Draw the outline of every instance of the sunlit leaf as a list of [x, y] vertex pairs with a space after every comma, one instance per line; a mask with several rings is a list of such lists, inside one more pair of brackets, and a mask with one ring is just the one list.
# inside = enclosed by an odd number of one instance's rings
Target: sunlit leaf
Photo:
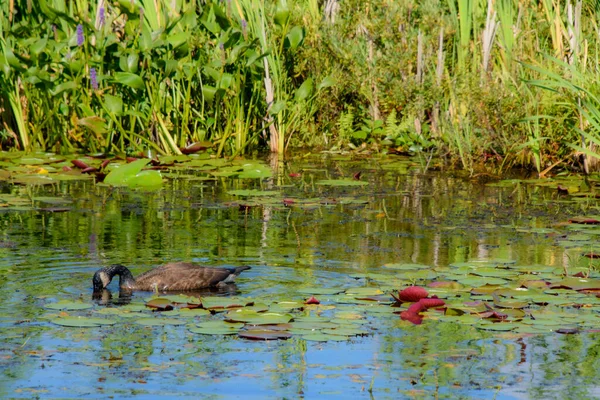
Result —
[[59, 317], [51, 320], [53, 324], [69, 327], [97, 327], [105, 325], [112, 325], [116, 323], [116, 321], [108, 319], [100, 318], [87, 317], [77, 316], [67, 316], [63, 317]]

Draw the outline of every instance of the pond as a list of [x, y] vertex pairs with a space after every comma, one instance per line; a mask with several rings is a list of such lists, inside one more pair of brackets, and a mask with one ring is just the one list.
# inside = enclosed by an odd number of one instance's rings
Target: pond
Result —
[[[252, 162], [268, 176], [240, 178], [234, 163], [206, 164], [181, 158], [161, 171], [164, 181], [160, 189], [146, 190], [107, 186], [79, 173], [41, 185], [34, 173], [58, 171], [71, 160], [18, 162], [6, 156], [0, 198], [0, 275], [2, 282], [0, 294], [0, 398], [150, 398], [163, 397], [384, 399], [389, 398], [592, 398], [600, 395], [600, 300], [596, 296], [600, 283], [593, 252], [597, 235], [598, 201], [593, 197], [561, 194], [556, 185], [578, 185], [582, 182], [504, 180], [485, 184], [439, 172], [421, 173], [419, 163], [404, 157], [357, 160], [334, 156], [306, 156], [272, 167], [258, 159]], [[112, 298], [92, 299], [91, 277], [98, 268], [117, 262], [128, 266], [135, 275], [170, 261], [190, 261], [213, 266], [250, 265], [226, 291], [199, 293], [205, 309], [185, 309], [171, 296], [173, 311], [157, 311], [146, 304], [160, 295], [138, 291], [130, 298], [119, 298], [116, 281], [111, 284]], [[290, 317], [290, 321], [275, 321], [268, 329], [280, 324], [281, 340], [244, 339], [251, 323], [226, 335], [208, 330], [207, 320], [223, 324], [237, 309], [218, 306], [244, 305], [254, 317], [267, 311]], [[421, 325], [402, 320], [399, 315], [409, 304], [396, 305], [391, 295], [411, 285], [420, 285], [446, 302], [446, 307], [423, 311]], [[304, 304], [312, 296], [321, 304]]]

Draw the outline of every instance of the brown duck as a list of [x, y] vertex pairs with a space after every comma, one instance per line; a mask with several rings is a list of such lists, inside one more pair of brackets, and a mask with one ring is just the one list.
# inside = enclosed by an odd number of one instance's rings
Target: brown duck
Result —
[[127, 267], [117, 264], [99, 269], [93, 276], [93, 292], [100, 292], [109, 285], [115, 275], [119, 275], [119, 286], [121, 290], [131, 291], [135, 290], [144, 291], [181, 291], [220, 286], [232, 282], [241, 272], [251, 268], [247, 266], [232, 268], [208, 267], [186, 262], [176, 262], [163, 265], [146, 272], [135, 278]]

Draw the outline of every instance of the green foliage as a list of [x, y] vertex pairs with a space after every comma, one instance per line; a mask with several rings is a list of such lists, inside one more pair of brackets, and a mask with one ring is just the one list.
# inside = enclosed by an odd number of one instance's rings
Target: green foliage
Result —
[[[550, 0], [528, 3], [511, 0], [434, 0], [391, 2], [386, 0], [337, 2], [339, 9], [324, 8], [326, 4], [312, 0], [305, 2], [244, 0], [164, 3], [147, 0], [120, 0], [100, 10], [97, 2], [45, 0], [37, 2], [3, 2], [0, 6], [0, 22], [3, 28], [0, 44], [0, 115], [5, 133], [0, 138], [3, 147], [68, 151], [136, 152], [147, 149], [176, 154], [190, 142], [212, 141], [217, 155], [236, 155], [267, 144], [273, 152], [282, 153], [290, 146], [316, 145], [331, 149], [345, 146], [378, 151], [388, 145], [414, 152], [433, 149], [469, 171], [493, 161], [499, 169], [521, 164], [541, 171], [557, 162], [594, 149], [589, 145], [595, 120], [592, 95], [597, 95], [597, 72], [593, 60], [598, 59], [597, 8], [577, 1], [570, 10]], [[576, 76], [577, 89], [546, 90], [542, 81], [567, 81]]]
[[274, 25], [268, 25], [269, 41], [261, 41], [259, 34], [264, 28], [249, 26], [250, 20], [241, 7], [241, 1], [226, 6], [219, 1], [209, 1], [197, 6], [194, 2], [175, 2], [167, 8], [166, 3], [146, 0], [123, 1], [99, 9], [96, 2], [77, 2], [67, 7], [63, 0], [44, 0], [30, 5], [30, 13], [14, 13], [7, 2], [2, 4], [3, 25], [8, 27], [0, 41], [2, 52], [0, 56], [0, 94], [7, 106], [2, 117], [12, 134], [5, 143], [27, 149], [38, 147], [51, 150], [136, 151], [150, 148], [162, 153], [180, 153], [179, 149], [192, 142], [209, 140], [217, 144], [217, 153], [241, 153], [250, 145], [258, 145], [258, 135], [265, 129], [264, 120], [269, 105], [265, 96], [263, 58], [274, 58], [271, 70], [278, 69], [277, 81], [282, 83], [284, 90], [279, 96], [285, 103], [282, 122], [291, 125], [284, 133], [285, 141], [311, 114], [302, 111], [324, 87], [314, 88], [310, 77], [300, 81], [291, 79], [293, 62], [285, 58], [302, 46], [305, 31], [299, 26], [290, 24], [286, 3], [281, 1], [276, 7], [263, 7], [261, 16], [275, 15]]

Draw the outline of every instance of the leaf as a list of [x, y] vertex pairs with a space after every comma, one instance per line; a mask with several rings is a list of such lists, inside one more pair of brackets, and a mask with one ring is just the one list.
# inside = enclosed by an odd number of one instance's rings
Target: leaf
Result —
[[316, 341], [320, 342], [335, 341], [345, 341], [349, 339], [349, 337], [347, 336], [336, 335], [321, 333], [309, 333], [311, 334], [301, 335], [301, 338], [308, 341]]
[[253, 310], [241, 309], [233, 310], [227, 313], [225, 317], [229, 321], [249, 323], [255, 325], [274, 324], [287, 323], [292, 319], [292, 315], [288, 314], [285, 314], [269, 312], [260, 313]]
[[306, 100], [312, 93], [313, 89], [313, 81], [310, 77], [303, 82], [303, 84], [296, 90], [294, 101], [299, 102]]
[[317, 87], [318, 92], [319, 91], [326, 88], [333, 86], [337, 83], [335, 79], [331, 76], [326, 76]]
[[55, 303], [45, 304], [45, 308], [49, 309], [58, 310], [81, 310], [93, 308], [92, 304], [80, 302], [81, 301], [75, 301], [61, 300]]
[[95, 134], [100, 135], [106, 132], [105, 120], [97, 116], [92, 116], [83, 118], [77, 120], [77, 124], [85, 127], [95, 133]]
[[361, 181], [357, 180], [343, 179], [339, 179], [335, 180], [321, 180], [314, 183], [318, 185], [329, 186], [365, 186], [369, 184], [368, 182]]
[[100, 318], [89, 317], [75, 316], [67, 316], [65, 317], [60, 317], [52, 319], [51, 322], [58, 325], [62, 326], [71, 327], [97, 327], [105, 325], [113, 325], [118, 321], [108, 319]]
[[244, 190], [245, 189], [241, 189], [239, 190], [232, 190], [227, 192], [228, 194], [236, 196], [248, 197], [253, 196], [275, 196], [279, 194], [279, 192], [275, 191], [266, 191], [254, 189]]
[[196, 326], [189, 329], [190, 332], [195, 333], [209, 335], [228, 335], [235, 334], [246, 324], [242, 323], [233, 323], [220, 320], [213, 321], [207, 321], [197, 324]]
[[128, 180], [132, 178], [140, 172], [144, 166], [148, 164], [151, 161], [148, 159], [139, 159], [127, 164], [126, 164], [114, 169], [105, 177], [104, 182], [110, 185], [123, 185], [127, 184]]
[[78, 87], [77, 83], [73, 81], [68, 81], [62, 83], [58, 85], [52, 90], [50, 92], [53, 96], [57, 96], [63, 92], [65, 91], [78, 89]]
[[552, 283], [549, 288], [567, 288], [575, 290], [600, 290], [600, 280], [596, 279], [587, 279], [579, 278], [569, 277], [560, 281]]
[[240, 337], [253, 340], [268, 340], [289, 339], [292, 335], [290, 332], [264, 329], [250, 329], [246, 331], [241, 331], [237, 334]]
[[292, 50], [296, 50], [302, 43], [305, 37], [305, 33], [303, 28], [299, 26], [294, 26], [286, 36], [286, 41], [288, 45], [288, 48]]
[[130, 87], [134, 89], [145, 89], [145, 84], [143, 80], [139, 75], [129, 72], [115, 72], [115, 80], [116, 82]]
[[117, 116], [121, 116], [123, 113], [123, 102], [121, 98], [119, 97], [108, 94], [104, 94], [104, 104], [107, 110], [111, 113]]
[[344, 289], [340, 288], [335, 288], [315, 287], [308, 287], [304, 288], [301, 288], [296, 291], [299, 293], [310, 295], [333, 295], [338, 294], [344, 292]]
[[276, 102], [269, 108], [269, 114], [272, 115], [276, 115], [286, 108], [286, 103], [284, 100], [280, 100]]
[[126, 182], [129, 187], [136, 188], [159, 188], [162, 184], [162, 176], [160, 171], [152, 170], [146, 170], [138, 173], [134, 176], [130, 177]]
[[275, 24], [283, 28], [288, 22], [290, 17], [290, 11], [287, 5], [286, 0], [279, 0], [276, 7], [275, 11], [274, 20]]
[[177, 319], [171, 318], [142, 318], [135, 321], [137, 324], [145, 326], [156, 326], [177, 325], [181, 325], [185, 324], [185, 321]]
[[47, 44], [47, 38], [41, 38], [34, 42], [30, 47], [30, 54], [35, 55], [36, 57], [40, 55], [45, 49]]

